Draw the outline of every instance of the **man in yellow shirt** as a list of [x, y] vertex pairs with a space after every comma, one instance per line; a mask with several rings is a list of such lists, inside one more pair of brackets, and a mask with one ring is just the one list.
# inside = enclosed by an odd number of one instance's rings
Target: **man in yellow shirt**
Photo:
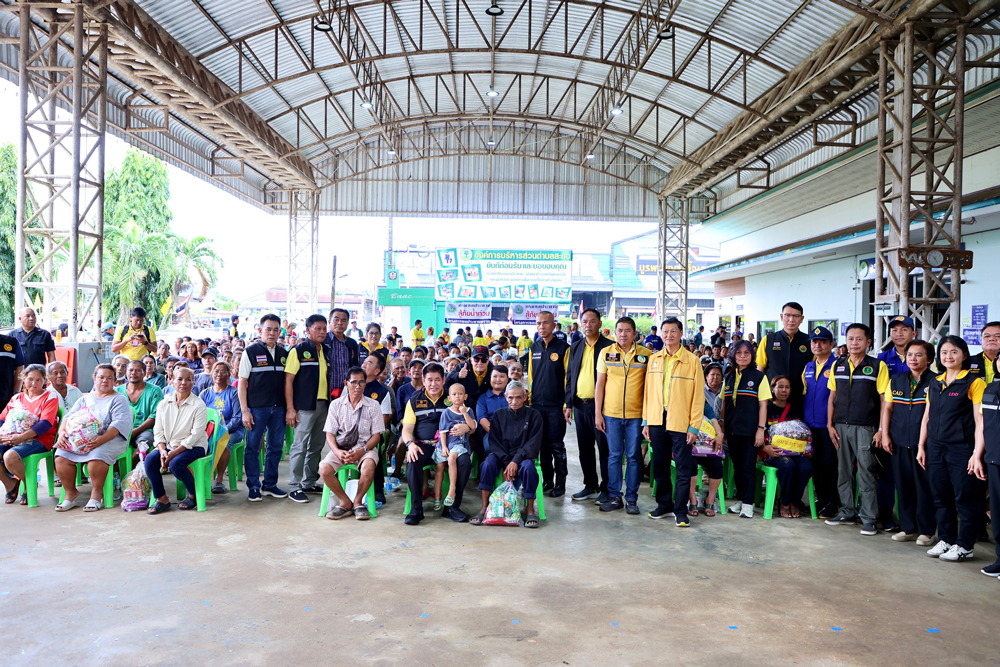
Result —
[[[584, 488], [571, 496], [573, 501], [583, 501], [596, 498], [598, 505], [608, 501], [608, 444], [605, 432], [595, 429], [595, 412], [594, 407], [597, 376], [597, 358], [603, 349], [614, 344], [600, 334], [601, 315], [595, 309], [588, 309], [583, 312], [580, 321], [584, 335], [571, 345], [567, 375], [564, 416], [568, 424], [575, 418], [580, 465], [583, 473]], [[600, 483], [597, 472], [598, 460], [600, 464]], [[595, 459], [595, 443], [597, 448], [597, 456]]]
[[324, 432], [329, 406], [329, 372], [324, 345], [328, 329], [327, 320], [323, 315], [315, 314], [308, 317], [305, 323], [306, 337], [288, 352], [284, 370], [284, 387], [287, 425], [294, 428], [294, 437], [289, 454], [289, 469], [290, 477], [288, 498], [298, 503], [308, 503], [307, 493], [323, 492], [319, 483], [319, 465], [322, 458], [326, 437]]
[[116, 329], [111, 348], [114, 354], [121, 354], [132, 360], [140, 360], [147, 354], [155, 354], [157, 350], [155, 332], [145, 324], [146, 312], [142, 307], [136, 307], [131, 311], [129, 324], [120, 327]]
[[[635, 343], [636, 326], [633, 319], [626, 316], [617, 321], [615, 331], [616, 343], [603, 349], [598, 355], [597, 380], [595, 391], [595, 427], [607, 435], [609, 454], [608, 481], [608, 501], [601, 505], [601, 511], [609, 512], [625, 508], [629, 515], [638, 515], [638, 489], [642, 478], [641, 430], [645, 374], [651, 353], [649, 349]], [[626, 485], [624, 503], [622, 497], [622, 473], [620, 463], [624, 454], [627, 462]]]
[[423, 345], [425, 338], [425, 334], [422, 328], [422, 321], [418, 319], [414, 322], [415, 326], [411, 330], [411, 347], [415, 348], [418, 346]]

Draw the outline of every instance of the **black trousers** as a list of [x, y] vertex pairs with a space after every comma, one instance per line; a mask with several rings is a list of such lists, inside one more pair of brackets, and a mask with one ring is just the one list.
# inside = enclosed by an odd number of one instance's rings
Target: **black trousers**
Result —
[[[434, 446], [429, 445], [417, 445], [420, 452], [417, 462], [407, 463], [407, 482], [411, 500], [411, 516], [424, 517], [422, 502], [423, 492], [424, 467], [434, 465], [433, 456]], [[464, 491], [470, 477], [472, 468], [470, 455], [466, 453], [459, 456], [457, 461], [458, 469], [458, 480], [449, 480], [455, 491], [455, 498], [452, 508], [445, 508], [445, 511], [459, 509], [464, 495]]]
[[971, 444], [943, 444], [929, 439], [926, 446], [927, 456], [927, 469], [931, 488], [933, 492], [939, 539], [972, 550], [980, 535], [982, 514], [981, 507], [982, 492], [980, 480], [967, 473], [967, 465], [975, 447]]
[[553, 483], [553, 473], [555, 477], [555, 485], [564, 487], [568, 471], [566, 450], [564, 441], [566, 429], [566, 423], [563, 413], [562, 406], [540, 406], [532, 405], [532, 408], [541, 414], [543, 421], [543, 436], [540, 453], [540, 461], [542, 472], [543, 484], [548, 485]]
[[[658, 507], [673, 511], [678, 518], [687, 517], [691, 478], [696, 474], [697, 466], [691, 446], [687, 444], [686, 433], [669, 431], [663, 426], [649, 425], [649, 432], [654, 478], [656, 485], [656, 499]], [[676, 463], [676, 491], [672, 499], [671, 470], [671, 459]]]
[[915, 533], [934, 536], [936, 529], [934, 498], [927, 472], [916, 461], [918, 447], [901, 447], [898, 443], [894, 443], [891, 464], [895, 481], [895, 487], [899, 496], [898, 518], [901, 530], [909, 534]]
[[876, 461], [880, 464], [876, 473], [877, 485], [878, 521], [882, 524], [883, 528], [887, 526], [895, 526], [897, 522], [893, 514], [895, 503], [896, 486], [895, 477], [890, 455], [882, 449], [876, 449]]
[[730, 450], [730, 455], [734, 471], [736, 490], [734, 497], [742, 503], [753, 505], [755, 496], [757, 449], [755, 445], [755, 436], [745, 436], [729, 435], [727, 438]]
[[1000, 560], [1000, 465], [989, 463], [985, 464], [988, 479], [989, 493], [989, 501], [991, 516], [991, 525], [995, 543], [995, 548], [998, 560]]
[[838, 478], [838, 468], [837, 451], [826, 428], [811, 428], [813, 439], [812, 443], [814, 452], [812, 457], [814, 486], [817, 506], [820, 510], [825, 508], [830, 510], [835, 514], [839, 504], [839, 497], [837, 488]]
[[[606, 434], [595, 429], [595, 412], [593, 403], [582, 403], [573, 409], [579, 452], [579, 459], [584, 481], [584, 487], [592, 490], [596, 489], [602, 492], [607, 492], [608, 466], [608, 459], [609, 455]], [[600, 465], [600, 483], [598, 483], [598, 460]], [[595, 443], [598, 452], [595, 459]]]

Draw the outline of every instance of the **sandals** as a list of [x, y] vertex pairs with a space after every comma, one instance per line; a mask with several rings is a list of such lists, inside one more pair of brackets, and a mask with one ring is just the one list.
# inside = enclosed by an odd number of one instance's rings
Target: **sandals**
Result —
[[697, 504], [689, 503], [688, 506], [688, 516], [699, 516], [699, 510]]
[[526, 528], [533, 529], [537, 529], [539, 526], [539, 517], [535, 514], [528, 514], [525, 519], [524, 526]]
[[338, 520], [350, 515], [353, 514], [354, 508], [345, 508], [338, 505], [326, 513], [326, 518], [333, 520]]
[[433, 505], [434, 512], [435, 511], [439, 511], [442, 509], [443, 505], [441, 500], [439, 499], [435, 499]]
[[469, 523], [476, 526], [483, 525], [485, 517], [485, 511], [481, 511], [469, 519]]
[[357, 520], [367, 520], [370, 518], [370, 514], [368, 508], [364, 506], [356, 506], [354, 509], [354, 515]]
[[16, 501], [18, 489], [18, 485], [15, 485], [14, 489], [10, 491], [6, 492], [5, 497], [5, 501], [4, 499], [5, 504], [12, 504]]
[[710, 505], [706, 505], [705, 512], [706, 517], [712, 517], [716, 516], [716, 511], [714, 508], [714, 503]]
[[168, 511], [172, 508], [170, 503], [163, 503], [157, 500], [147, 509], [147, 513], [151, 515], [163, 513]]
[[72, 500], [67, 499], [57, 504], [54, 509], [58, 512], [65, 512], [70, 510], [78, 506], [76, 499]]
[[20, 497], [18, 504], [22, 506], [27, 506], [28, 502], [28, 501], [26, 493], [22, 493]]
[[184, 500], [179, 503], [178, 509], [183, 510], [191, 510], [196, 508], [197, 504], [196, 499], [188, 495]]
[[783, 518], [792, 518], [791, 512], [788, 506], [781, 505], [780, 510], [780, 516]]
[[794, 504], [790, 508], [790, 518], [797, 519], [801, 517], [800, 509]]
[[97, 512], [103, 508], [102, 502], [91, 498], [84, 507], [83, 511], [88, 513], [93, 512]]
[[453, 495], [449, 495], [444, 498], [443, 504], [445, 507], [449, 507], [453, 506], [455, 498]]

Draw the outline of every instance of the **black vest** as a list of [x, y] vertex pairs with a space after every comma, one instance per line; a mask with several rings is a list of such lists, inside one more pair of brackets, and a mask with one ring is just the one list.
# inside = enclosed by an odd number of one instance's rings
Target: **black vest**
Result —
[[566, 363], [570, 350], [570, 345], [564, 341], [554, 336], [546, 348], [544, 341], [540, 338], [532, 344], [529, 351], [530, 357], [531, 383], [531, 401], [533, 406], [550, 407], [563, 407], [565, 400], [566, 372]]
[[[358, 355], [359, 363], [363, 363], [365, 359], [373, 353], [368, 349], [366, 341], [362, 341], [358, 347]], [[380, 356], [387, 365], [389, 352], [387, 348], [383, 347], [375, 349], [374, 354]]]
[[443, 393], [436, 403], [431, 401], [427, 396], [424, 389], [420, 389], [409, 399], [409, 403], [416, 417], [416, 424], [414, 428], [414, 438], [418, 440], [433, 441], [438, 430], [441, 413], [448, 409], [445, 400], [447, 396]]
[[801, 405], [803, 401], [803, 393], [802, 374], [807, 363], [813, 359], [808, 335], [800, 331], [795, 334], [790, 340], [783, 328], [775, 333], [767, 335], [765, 340], [760, 343], [765, 346], [767, 358], [767, 366], [766, 371], [769, 383], [774, 377], [781, 375], [788, 377], [791, 385], [790, 402]]
[[19, 346], [18, 341], [13, 337], [0, 334], [0, 401], [2, 401], [2, 406], [5, 407], [14, 394], [13, 389], [15, 370], [19, 365], [16, 360], [16, 350]]
[[948, 387], [944, 387], [944, 381], [936, 377], [931, 379], [928, 391], [931, 406], [928, 419], [927, 432], [928, 439], [943, 444], [961, 444], [974, 445], [975, 427], [973, 412], [974, 406], [968, 395], [970, 386], [976, 378], [971, 374], [967, 374], [963, 377], [955, 379]]
[[923, 374], [917, 386], [911, 391], [911, 373], [907, 372], [894, 375], [890, 379], [890, 388], [892, 396], [892, 414], [889, 426], [889, 437], [895, 447], [914, 448], [918, 447], [922, 419], [925, 411], [927, 390], [932, 374], [928, 368]]
[[877, 427], [880, 419], [881, 402], [877, 385], [877, 380], [881, 362], [867, 354], [863, 361], [854, 371], [853, 376], [850, 371], [850, 363], [848, 358], [839, 359], [834, 365], [833, 371], [836, 382], [836, 397], [834, 401], [833, 424], [844, 424]]
[[739, 386], [734, 388], [736, 375], [735, 371], [731, 371], [725, 378], [724, 395], [724, 426], [726, 434], [746, 437], [755, 435], [759, 425], [759, 412], [760, 408], [758, 394], [762, 384], [767, 382], [766, 376], [751, 365], [741, 373]]
[[390, 391], [388, 387], [376, 379], [376, 380], [367, 383], [364, 390], [364, 396], [370, 398], [378, 403], [381, 408], [381, 403]]
[[995, 376], [1000, 359], [1000, 355], [992, 362], [985, 358], [985, 354], [981, 352], [970, 357], [969, 362], [969, 375], [986, 379], [986, 366], [992, 364]]
[[988, 464], [1000, 465], [1000, 379], [989, 384], [984, 392], [982, 406], [985, 445], [984, 460]]
[[[296, 410], [311, 411], [316, 409], [320, 377], [320, 369], [319, 354], [315, 345], [307, 339], [294, 347], [300, 367], [293, 380], [293, 402]], [[330, 367], [327, 363], [327, 373]]]
[[[255, 343], [245, 349], [244, 354], [249, 360], [251, 367], [247, 392], [247, 403], [249, 408], [260, 408], [285, 407], [284, 388], [284, 367], [287, 357], [287, 352], [282, 346], [275, 346], [276, 359], [272, 357], [264, 343]], [[315, 399], [315, 390], [312, 395]]]

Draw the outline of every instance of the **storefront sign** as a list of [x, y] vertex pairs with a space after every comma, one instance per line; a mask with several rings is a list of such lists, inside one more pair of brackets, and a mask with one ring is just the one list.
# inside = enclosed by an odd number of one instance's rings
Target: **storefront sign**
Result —
[[451, 248], [436, 250], [436, 299], [452, 302], [512, 301], [522, 303], [570, 303], [572, 287], [572, 251], [566, 250], [551, 251]]

